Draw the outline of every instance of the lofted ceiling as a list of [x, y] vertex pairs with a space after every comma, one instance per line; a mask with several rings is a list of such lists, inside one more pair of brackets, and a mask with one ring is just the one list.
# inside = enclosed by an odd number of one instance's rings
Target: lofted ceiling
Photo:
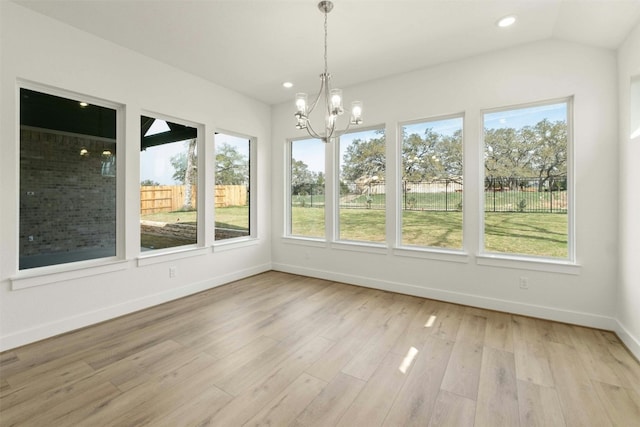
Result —
[[[293, 99], [295, 91], [316, 92], [323, 66], [323, 15], [317, 8], [317, 0], [14, 0], [14, 2], [90, 33], [266, 103], [275, 104]], [[580, 43], [615, 50], [640, 20], [640, 0], [334, 0], [335, 6], [328, 19], [329, 40], [328, 57], [333, 86], [343, 87], [487, 52], [541, 40], [554, 39]], [[499, 18], [512, 14], [518, 17], [516, 25], [501, 30], [495, 24]], [[294, 87], [288, 90], [282, 87], [284, 81], [293, 81]]]

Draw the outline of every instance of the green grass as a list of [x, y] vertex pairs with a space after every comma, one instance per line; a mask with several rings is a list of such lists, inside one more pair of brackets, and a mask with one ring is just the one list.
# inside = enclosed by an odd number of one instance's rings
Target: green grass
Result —
[[339, 224], [340, 234], [339, 238], [343, 240], [359, 240], [373, 242], [385, 242], [386, 238], [385, 233], [385, 227], [386, 219], [384, 210], [372, 209], [340, 209], [340, 226]]
[[568, 231], [568, 218], [566, 214], [533, 213], [497, 213], [487, 212], [485, 216], [485, 246], [488, 251], [495, 252], [531, 255], [564, 258], [568, 257], [568, 247], [567, 243]]
[[457, 249], [462, 249], [463, 244], [462, 239], [462, 212], [426, 211], [403, 211], [402, 220], [402, 243], [405, 245], [411, 245]]
[[[216, 218], [215, 228], [226, 228], [240, 230], [248, 230], [249, 226], [249, 206], [231, 206], [233, 207], [216, 208], [215, 212]], [[144, 215], [140, 218], [143, 220], [155, 221], [168, 223], [179, 222], [196, 224], [197, 218], [197, 211], [176, 211], [174, 212], [166, 212]]]
[[[522, 213], [516, 212], [500, 213], [486, 212], [485, 217], [485, 245], [487, 251], [492, 252], [567, 258], [568, 219], [566, 214], [534, 213]], [[414, 211], [402, 211], [403, 245], [410, 245], [458, 249], [462, 248], [462, 212]], [[340, 209], [340, 239], [374, 242], [385, 242], [385, 211], [380, 209]], [[292, 235], [324, 238], [325, 234], [324, 208], [314, 208], [292, 207]], [[216, 227], [248, 230], [248, 207], [216, 208]], [[172, 212], [147, 215], [142, 219], [166, 222], [195, 222], [196, 212]]]
[[320, 237], [324, 238], [325, 234], [325, 212], [323, 208], [313, 208], [293, 207], [291, 213], [292, 220], [291, 229], [291, 234], [295, 236], [316, 237]]
[[[492, 252], [563, 258], [567, 258], [567, 214], [562, 214], [508, 212], [510, 213], [485, 213], [485, 245], [487, 251]], [[403, 211], [402, 224], [403, 236], [401, 242], [405, 245], [461, 249], [463, 244], [462, 237], [462, 212], [414, 211]], [[379, 242], [385, 242], [385, 214], [384, 210], [366, 209], [340, 209], [340, 239]], [[292, 210], [292, 235], [324, 238], [324, 209], [294, 208]]]

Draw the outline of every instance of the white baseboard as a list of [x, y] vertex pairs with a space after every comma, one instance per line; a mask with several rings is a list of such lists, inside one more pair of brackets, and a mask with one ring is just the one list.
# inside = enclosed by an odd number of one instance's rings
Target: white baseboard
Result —
[[274, 270], [356, 285], [437, 300], [510, 313], [579, 325], [612, 331], [617, 329], [617, 320], [607, 316], [523, 303], [514, 301], [492, 298], [476, 295], [389, 281], [358, 275], [352, 275], [323, 270], [311, 269], [303, 267], [279, 263], [275, 263], [271, 266]]
[[634, 337], [622, 323], [618, 319], [616, 322], [616, 327], [615, 331], [614, 331], [629, 350], [635, 357], [636, 359], [640, 361], [640, 340]]
[[264, 264], [188, 285], [154, 294], [145, 296], [141, 298], [90, 312], [80, 314], [0, 337], [0, 351], [4, 351], [91, 325], [144, 309], [219, 286], [260, 273], [271, 270], [271, 263]]

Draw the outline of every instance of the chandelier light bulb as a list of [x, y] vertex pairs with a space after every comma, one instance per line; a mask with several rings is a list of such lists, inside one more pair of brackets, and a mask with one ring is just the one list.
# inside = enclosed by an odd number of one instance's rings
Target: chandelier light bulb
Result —
[[353, 124], [357, 125], [362, 123], [362, 102], [360, 101], [355, 101], [350, 105], [352, 106], [351, 111], [351, 119], [350, 123]]
[[297, 113], [296, 115], [306, 116], [307, 108], [307, 94], [305, 93], [299, 93], [297, 94], [296, 95], [296, 103]]

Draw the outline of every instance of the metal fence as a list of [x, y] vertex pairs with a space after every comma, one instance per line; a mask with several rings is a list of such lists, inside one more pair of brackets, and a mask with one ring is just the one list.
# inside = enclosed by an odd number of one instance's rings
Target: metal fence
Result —
[[[484, 190], [485, 212], [567, 213], [567, 183], [566, 176], [549, 178], [523, 177], [489, 177], [485, 179]], [[402, 206], [404, 210], [421, 211], [462, 211], [463, 201], [463, 182], [459, 179], [442, 179], [429, 181], [402, 181]], [[341, 183], [340, 190], [339, 205], [341, 209], [386, 209], [386, 192], [385, 183], [381, 181], [370, 183]], [[292, 194], [292, 206], [301, 207], [324, 207], [325, 199], [323, 189], [313, 185], [305, 194]]]
[[568, 205], [567, 192], [567, 176], [557, 176], [548, 178], [528, 177], [487, 177], [484, 184], [485, 204], [485, 212], [529, 212], [552, 213], [566, 213]]

